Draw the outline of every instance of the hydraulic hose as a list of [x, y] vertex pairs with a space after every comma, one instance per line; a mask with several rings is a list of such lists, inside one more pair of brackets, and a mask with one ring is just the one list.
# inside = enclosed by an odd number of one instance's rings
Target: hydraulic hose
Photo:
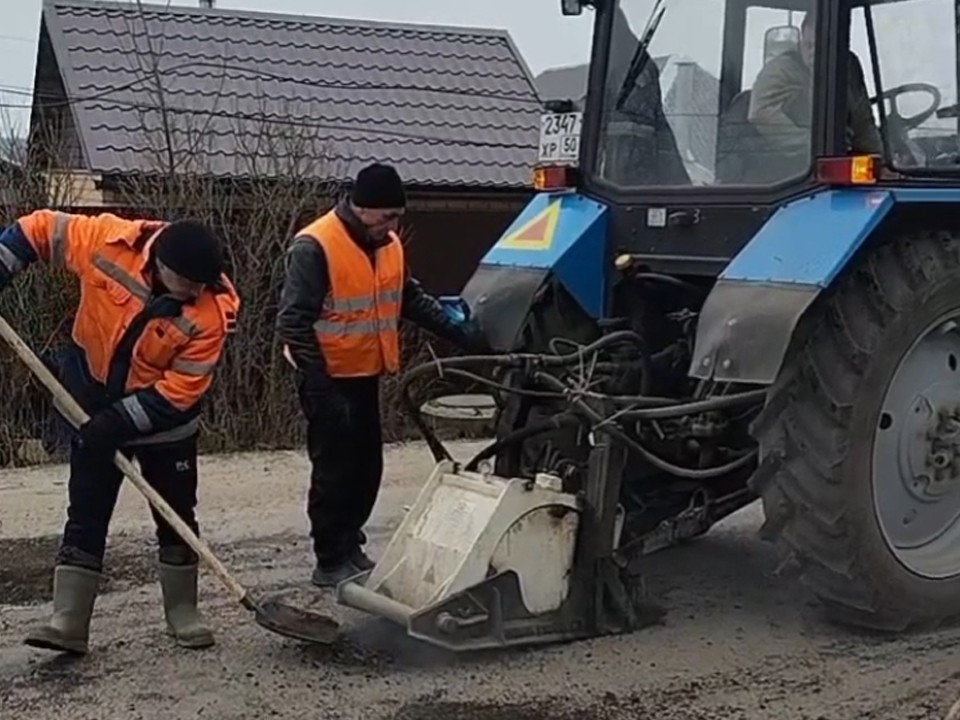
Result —
[[683, 478], [702, 480], [722, 476], [745, 466], [757, 456], [757, 450], [724, 465], [707, 469], [697, 469], [685, 468], [668, 462], [657, 456], [638, 442], [631, 438], [614, 425], [605, 421], [602, 416], [578, 397], [573, 396], [573, 392], [560, 381], [546, 373], [538, 372], [535, 377], [542, 382], [556, 387], [567, 395], [568, 401], [591, 421], [594, 430], [608, 435], [636, 452], [646, 461], [658, 469]]
[[575, 413], [565, 412], [552, 416], [547, 419], [510, 432], [502, 438], [492, 443], [479, 452], [466, 464], [465, 469], [469, 471], [475, 471], [480, 462], [494, 456], [500, 450], [538, 435], [570, 425], [583, 423], [583, 419]]
[[[716, 397], [700, 401], [672, 405], [667, 407], [647, 408], [624, 411], [619, 417], [638, 420], [647, 420], [671, 418], [694, 414], [741, 405], [759, 403], [767, 397], [768, 391], [764, 389]], [[613, 401], [619, 404], [630, 404], [630, 398], [618, 398]], [[638, 396], [638, 400], [643, 398]]]
[[425, 366], [441, 364], [445, 367], [458, 368], [481, 365], [496, 367], [511, 367], [518, 368], [528, 365], [550, 368], [561, 367], [579, 362], [586, 355], [596, 353], [612, 344], [629, 341], [642, 349], [644, 340], [633, 330], [621, 330], [606, 335], [593, 342], [567, 354], [550, 355], [541, 353], [510, 353], [491, 355], [472, 355], [452, 357], [427, 362], [409, 372], [414, 372]]
[[542, 393], [505, 386], [459, 368], [480, 366], [510, 368], [537, 367], [561, 367], [578, 362], [586, 355], [596, 352], [614, 343], [630, 341], [642, 348], [643, 340], [636, 332], [625, 330], [611, 333], [571, 353], [553, 356], [531, 353], [514, 353], [503, 355], [475, 355], [446, 358], [421, 364], [405, 374], [400, 387], [401, 403], [427, 444], [436, 462], [455, 460], [440, 440], [424, 421], [419, 409], [410, 394], [410, 385], [416, 379], [432, 371], [439, 375], [446, 374], [465, 378], [510, 393], [543, 398], [562, 399], [564, 395], [555, 393]]
[[505, 392], [537, 398], [558, 400], [564, 398], [563, 393], [536, 391], [510, 387], [471, 372], [454, 368], [444, 368], [436, 362], [430, 362], [416, 367], [407, 374], [401, 384], [400, 394], [402, 407], [408, 413], [427, 444], [436, 462], [455, 460], [440, 440], [424, 421], [421, 413], [410, 394], [410, 385], [415, 378], [433, 371], [439, 374], [470, 380]]
[[[584, 402], [582, 398], [605, 400], [625, 409], [615, 417], [631, 420], [649, 420], [673, 418], [741, 405], [759, 403], [767, 396], [767, 390], [757, 390], [684, 403], [668, 398], [652, 397], [644, 394], [635, 396], [611, 396], [573, 389], [557, 378], [541, 369], [568, 367], [614, 343], [631, 342], [643, 351], [644, 341], [635, 331], [623, 330], [611, 333], [570, 353], [550, 355], [530, 353], [515, 353], [500, 355], [476, 355], [445, 358], [427, 362], [415, 367], [405, 374], [400, 387], [401, 403], [424, 439], [437, 462], [454, 460], [444, 445], [424, 421], [419, 408], [414, 402], [410, 390], [413, 381], [429, 374], [461, 378], [509, 394], [552, 400], [566, 400], [576, 409], [575, 413], [566, 412], [512, 432], [488, 446], [468, 462], [467, 469], [475, 469], [481, 461], [494, 455], [503, 448], [576, 421], [588, 421], [598, 431], [604, 432], [642, 456], [647, 462], [661, 470], [683, 478], [702, 479], [720, 476], [744, 466], [756, 456], [756, 451], [722, 466], [706, 469], [684, 468], [662, 459], [618, 428]], [[529, 390], [505, 385], [462, 368], [479, 366], [524, 369], [532, 373], [534, 379], [555, 389], [551, 391]], [[591, 366], [609, 365], [615, 370], [617, 363], [598, 363]], [[550, 348], [556, 350], [558, 343], [552, 342]]]

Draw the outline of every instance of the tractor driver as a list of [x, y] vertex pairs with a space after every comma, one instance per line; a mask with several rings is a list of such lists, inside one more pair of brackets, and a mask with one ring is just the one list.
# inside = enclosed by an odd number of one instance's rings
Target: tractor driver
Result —
[[[758, 132], [765, 136], [773, 147], [791, 154], [802, 153], [805, 167], [808, 160], [812, 104], [812, 74], [815, 45], [815, 11], [810, 11], [805, 16], [801, 25], [800, 48], [785, 52], [770, 60], [759, 73], [751, 94], [748, 118]], [[847, 98], [848, 113], [847, 128], [848, 152], [881, 154], [883, 149], [880, 133], [875, 124], [866, 86], [862, 66], [856, 54], [850, 51]]]

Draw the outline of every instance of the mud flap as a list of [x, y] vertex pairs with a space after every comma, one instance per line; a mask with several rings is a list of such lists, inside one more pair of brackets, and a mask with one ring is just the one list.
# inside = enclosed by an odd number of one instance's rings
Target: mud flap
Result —
[[873, 189], [844, 189], [823, 191], [791, 202], [779, 209], [737, 255], [722, 273], [702, 309], [689, 374], [697, 379], [770, 385], [776, 378], [796, 327], [803, 315], [824, 289], [832, 284], [893, 206], [892, 192]]
[[778, 372], [800, 318], [821, 292], [819, 287], [736, 283], [721, 280], [715, 286], [701, 309], [693, 367], [690, 372], [695, 378], [763, 384], [772, 382]]
[[608, 213], [605, 206], [575, 192], [564, 191], [537, 193], [485, 255], [475, 273], [466, 284], [461, 295], [491, 346], [502, 353], [514, 350], [518, 334], [540, 290], [551, 280], [558, 282], [589, 318], [597, 319], [603, 316], [607, 289], [606, 252]]
[[481, 265], [470, 279], [461, 294], [462, 299], [466, 302], [480, 331], [492, 349], [498, 352], [510, 352], [515, 350], [521, 339], [521, 329], [543, 286], [548, 282], [549, 270], [537, 268], [522, 268], [494, 265]]

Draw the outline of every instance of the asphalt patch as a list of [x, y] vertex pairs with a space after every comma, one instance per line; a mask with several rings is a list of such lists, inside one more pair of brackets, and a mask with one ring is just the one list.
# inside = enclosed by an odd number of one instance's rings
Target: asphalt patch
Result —
[[[33, 538], [0, 539], [0, 605], [31, 605], [49, 602], [52, 597], [53, 571], [60, 540], [59, 534]], [[118, 543], [115, 539], [105, 554], [104, 576], [99, 593], [104, 594], [156, 581], [156, 551], [149, 543]]]

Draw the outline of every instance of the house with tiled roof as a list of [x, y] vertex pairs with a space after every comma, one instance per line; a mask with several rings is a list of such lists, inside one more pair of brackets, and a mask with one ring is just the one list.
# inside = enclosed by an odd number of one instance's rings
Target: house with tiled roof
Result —
[[[287, 173], [289, 167], [335, 182], [348, 181], [360, 167], [372, 161], [394, 163], [409, 185], [416, 234], [451, 233], [451, 222], [457, 225], [458, 260], [470, 266], [513, 218], [531, 193], [531, 170], [536, 158], [541, 104], [530, 73], [507, 31], [427, 26], [92, 0], [43, 0], [30, 137], [58, 136], [53, 168], [69, 174], [83, 205], [110, 207], [125, 178], [187, 171], [212, 179], [263, 181]], [[291, 162], [288, 156], [298, 151], [306, 162]]]

